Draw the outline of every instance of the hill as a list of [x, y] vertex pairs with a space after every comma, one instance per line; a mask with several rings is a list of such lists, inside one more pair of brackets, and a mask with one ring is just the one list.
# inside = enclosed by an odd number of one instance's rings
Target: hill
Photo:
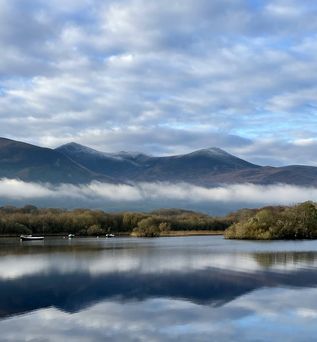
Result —
[[122, 182], [139, 181], [155, 182], [157, 181], [180, 182], [187, 182], [203, 186], [216, 186], [224, 184], [236, 184], [247, 183], [265, 185], [281, 183], [302, 186], [317, 186], [317, 167], [294, 165], [282, 167], [261, 166], [250, 163], [226, 152], [218, 148], [203, 149], [187, 154], [162, 157], [156, 157], [150, 156], [140, 153], [135, 153], [121, 152], [116, 154], [105, 153], [97, 151], [75, 143], [70, 143], [57, 148], [57, 150], [88, 169], [115, 179]]
[[0, 178], [18, 178], [25, 181], [46, 182], [57, 184], [62, 183], [70, 183], [77, 184], [88, 183], [94, 180], [113, 183], [150, 182], [186, 182], [207, 187], [220, 186], [226, 184], [240, 184], [247, 183], [264, 185], [277, 184], [286, 184], [302, 186], [317, 186], [317, 167], [309, 166], [293, 165], [282, 167], [260, 166], [241, 159], [218, 148], [203, 149], [186, 154], [159, 157], [136, 153], [125, 152], [113, 153], [104, 153], [76, 143], [63, 145], [55, 149], [45, 148], [0, 137]]
[[254, 170], [260, 168], [260, 166], [252, 164], [234, 156], [218, 148], [203, 149], [187, 154], [162, 157], [154, 157], [139, 153], [122, 152], [115, 154], [103, 153], [75, 143], [70, 143], [55, 149], [80, 164], [93, 171], [116, 179], [124, 182], [135, 181], [144, 181], [153, 182], [158, 181], [199, 183], [204, 184], [214, 184], [213, 177], [221, 174], [246, 170]]
[[78, 164], [63, 154], [55, 150], [47, 148], [40, 147], [25, 143], [3, 138], [0, 138], [0, 178], [17, 178], [26, 181], [60, 183], [85, 183], [95, 179], [107, 180], [108, 178], [104, 176], [98, 175]]

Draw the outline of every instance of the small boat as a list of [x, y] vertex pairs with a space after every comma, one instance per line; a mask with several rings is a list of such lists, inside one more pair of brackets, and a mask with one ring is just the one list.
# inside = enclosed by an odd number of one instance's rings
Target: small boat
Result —
[[23, 241], [35, 241], [44, 240], [44, 237], [43, 236], [39, 236], [25, 235], [21, 235], [20, 238]]
[[106, 234], [106, 238], [112, 238], [116, 236], [113, 234]]

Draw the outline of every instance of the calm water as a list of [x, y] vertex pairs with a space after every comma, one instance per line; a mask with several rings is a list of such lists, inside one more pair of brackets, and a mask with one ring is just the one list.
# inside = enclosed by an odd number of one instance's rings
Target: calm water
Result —
[[317, 241], [281, 242], [255, 242], [227, 241], [220, 237], [186, 237], [179, 238], [139, 239], [125, 238], [103, 239], [58, 239], [41, 242], [20, 242], [14, 239], [0, 240], [0, 341], [210, 341], [317, 341]]

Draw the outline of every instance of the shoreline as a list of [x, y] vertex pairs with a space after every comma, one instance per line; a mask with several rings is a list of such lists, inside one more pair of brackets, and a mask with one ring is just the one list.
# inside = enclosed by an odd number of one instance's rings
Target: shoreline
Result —
[[[206, 230], [180, 230], [176, 231], [163, 232], [158, 236], [156, 237], [176, 237], [195, 236], [222, 236], [224, 235], [224, 231]], [[129, 236], [134, 237], [141, 237], [143, 236], [138, 236], [132, 232]]]
[[175, 231], [165, 232], [160, 234], [160, 237], [167, 237], [194, 236], [219, 236], [224, 235], [224, 232], [223, 231], [205, 230], [191, 230], [187, 231]]
[[[182, 230], [178, 231], [173, 231], [161, 233], [159, 237], [174, 237], [195, 236], [223, 236], [224, 232], [222, 231], [206, 230]], [[65, 234], [58, 234], [50, 235], [52, 234], [45, 235], [44, 233], [44, 237], [51, 238], [64, 238], [68, 236]], [[119, 234], [115, 234], [115, 237], [139, 237], [131, 233], [117, 233]], [[0, 239], [5, 238], [18, 238], [21, 236], [13, 235], [0, 235]], [[75, 237], [78, 238], [88, 238], [97, 237], [95, 236], [81, 236], [79, 235]], [[104, 235], [100, 235], [100, 237], [104, 237]]]

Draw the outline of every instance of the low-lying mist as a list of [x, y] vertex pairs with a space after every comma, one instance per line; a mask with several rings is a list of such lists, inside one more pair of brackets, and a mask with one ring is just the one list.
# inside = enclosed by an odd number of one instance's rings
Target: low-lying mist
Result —
[[0, 182], [0, 205], [9, 204], [21, 205], [26, 204], [33, 204], [41, 206], [53, 206], [70, 208], [77, 207], [97, 208], [117, 210], [145, 210], [170, 207], [184, 208], [222, 214], [234, 209], [245, 207], [252, 207], [264, 205], [286, 205], [310, 200], [317, 201], [317, 188], [309, 187], [302, 187], [282, 184], [270, 185], [238, 184], [207, 188], [186, 183], [174, 183], [162, 182], [148, 183], [116, 184], [103, 183], [95, 181], [89, 184], [76, 185], [68, 184], [55, 185], [26, 182], [16, 179], [10, 179], [2, 178]]

